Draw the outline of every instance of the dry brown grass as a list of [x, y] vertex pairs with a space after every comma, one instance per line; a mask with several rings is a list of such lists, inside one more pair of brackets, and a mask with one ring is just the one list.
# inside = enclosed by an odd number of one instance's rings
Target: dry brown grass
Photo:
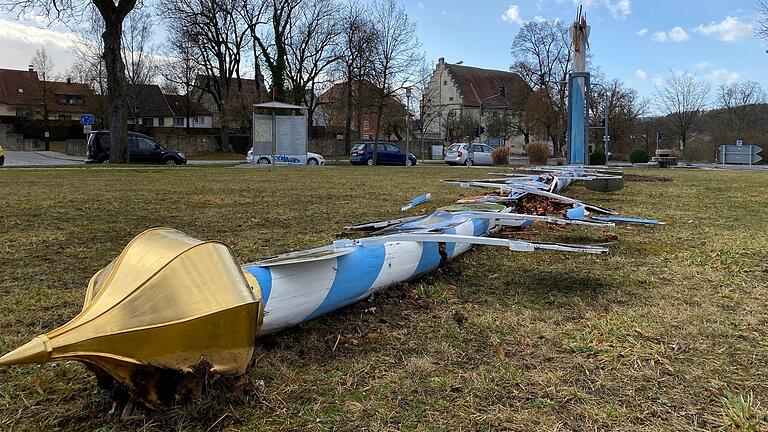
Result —
[[509, 165], [510, 149], [506, 146], [501, 146], [494, 149], [492, 153], [492, 159], [493, 165], [498, 166], [504, 166]]
[[[539, 227], [525, 238], [595, 243], [613, 241], [610, 255], [516, 254], [502, 249], [476, 248], [444, 270], [259, 342], [244, 395], [217, 392], [162, 413], [137, 412], [125, 421], [110, 415], [111, 401], [81, 364], [68, 363], [0, 369], [0, 430], [192, 430], [302, 430], [543, 430], [629, 430], [636, 431], [765, 430], [768, 393], [768, 215], [765, 205], [766, 173], [667, 170], [668, 182], [628, 182], [624, 191], [602, 195], [574, 186], [568, 194], [636, 216], [661, 218], [670, 224], [663, 227], [620, 227], [612, 231]], [[244, 262], [281, 252], [329, 243], [347, 223], [399, 216], [401, 203], [418, 194], [432, 191], [434, 199], [417, 210], [424, 213], [476, 192], [438, 183], [441, 178], [482, 177], [486, 173], [446, 168], [339, 168], [316, 169], [155, 168], [97, 169], [0, 170], [0, 227], [0, 351], [6, 351], [67, 321], [78, 312], [89, 276], [109, 262], [134, 235], [152, 226], [173, 226], [197, 237], [227, 241]], [[656, 174], [660, 171], [630, 170], [638, 174]]]
[[529, 163], [533, 165], [546, 165], [549, 157], [549, 147], [547, 143], [543, 141], [535, 141], [530, 143], [526, 147], [526, 154], [528, 155]]

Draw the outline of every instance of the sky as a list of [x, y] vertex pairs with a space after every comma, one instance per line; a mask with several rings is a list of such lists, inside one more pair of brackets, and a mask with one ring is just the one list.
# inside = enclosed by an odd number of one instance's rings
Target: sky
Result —
[[[682, 71], [690, 72], [716, 86], [722, 83], [749, 80], [758, 81], [768, 90], [768, 57], [765, 46], [753, 34], [757, 19], [756, 0], [413, 0], [402, 0], [409, 14], [418, 24], [417, 36], [429, 61], [436, 62], [441, 57], [452, 63], [463, 61], [465, 65], [504, 70], [508, 70], [512, 62], [511, 49], [515, 36], [525, 22], [546, 19], [573, 22], [578, 4], [584, 4], [592, 30], [590, 43], [593, 60], [609, 79], [617, 78], [639, 91], [642, 96], [651, 97], [657, 83], [665, 76]], [[77, 41], [71, 30], [61, 25], [47, 26], [43, 19], [34, 16], [19, 20], [13, 15], [0, 15], [0, 68], [26, 68], [36, 48], [44, 45], [55, 61], [57, 72], [63, 73], [71, 63], [69, 48]]]

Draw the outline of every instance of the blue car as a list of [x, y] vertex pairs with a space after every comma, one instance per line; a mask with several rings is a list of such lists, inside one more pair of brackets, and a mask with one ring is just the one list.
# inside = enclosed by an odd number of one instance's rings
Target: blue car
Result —
[[[406, 152], [392, 142], [385, 142], [379, 141], [377, 147], [377, 163], [380, 165], [391, 165], [412, 166], [416, 165], [417, 160], [415, 156], [409, 153], [406, 157]], [[350, 154], [350, 162], [354, 165], [373, 165], [373, 152], [374, 142], [361, 142], [354, 145]]]

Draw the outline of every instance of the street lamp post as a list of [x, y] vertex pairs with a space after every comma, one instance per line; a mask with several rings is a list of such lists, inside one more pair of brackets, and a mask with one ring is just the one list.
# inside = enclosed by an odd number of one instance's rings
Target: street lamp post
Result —
[[[442, 124], [442, 120], [443, 116], [442, 115], [443, 105], [442, 94], [443, 82], [442, 78], [443, 74], [447, 69], [444, 62], [444, 66], [439, 75], [438, 83], [439, 87], [438, 122], [438, 129], [439, 139], [442, 140], [443, 134]], [[459, 61], [454, 65], [461, 65], [465, 62]]]
[[606, 95], [606, 98], [604, 108], [604, 116], [603, 120], [604, 124], [603, 127], [604, 135], [603, 139], [604, 143], [604, 152], [606, 159], [606, 166], [608, 159], [608, 144], [610, 139], [608, 133], [609, 135], [609, 127], [608, 123], [609, 115], [609, 100], [608, 91], [603, 85], [596, 83], [590, 83], [591, 88], [593, 86], [602, 88]]
[[410, 100], [412, 92], [412, 88], [407, 86], [406, 91], [406, 101], [407, 99], [406, 107], [406, 161], [410, 156], [410, 114], [411, 116], [410, 109]]

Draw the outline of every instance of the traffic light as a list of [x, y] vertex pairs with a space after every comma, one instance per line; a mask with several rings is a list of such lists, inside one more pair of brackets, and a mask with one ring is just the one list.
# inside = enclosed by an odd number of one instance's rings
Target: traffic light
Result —
[[659, 142], [663, 141], [664, 138], [662, 133], [659, 131], [657, 131], [656, 134], [656, 141]]
[[600, 127], [604, 128], [606, 124], [606, 120], [605, 117], [602, 117], [600, 120]]
[[486, 130], [484, 126], [476, 126], [475, 129], [475, 137], [479, 137], [486, 132]]
[[499, 92], [500, 96], [505, 97], [506, 95], [506, 89], [504, 85], [503, 84], [500, 88]]

